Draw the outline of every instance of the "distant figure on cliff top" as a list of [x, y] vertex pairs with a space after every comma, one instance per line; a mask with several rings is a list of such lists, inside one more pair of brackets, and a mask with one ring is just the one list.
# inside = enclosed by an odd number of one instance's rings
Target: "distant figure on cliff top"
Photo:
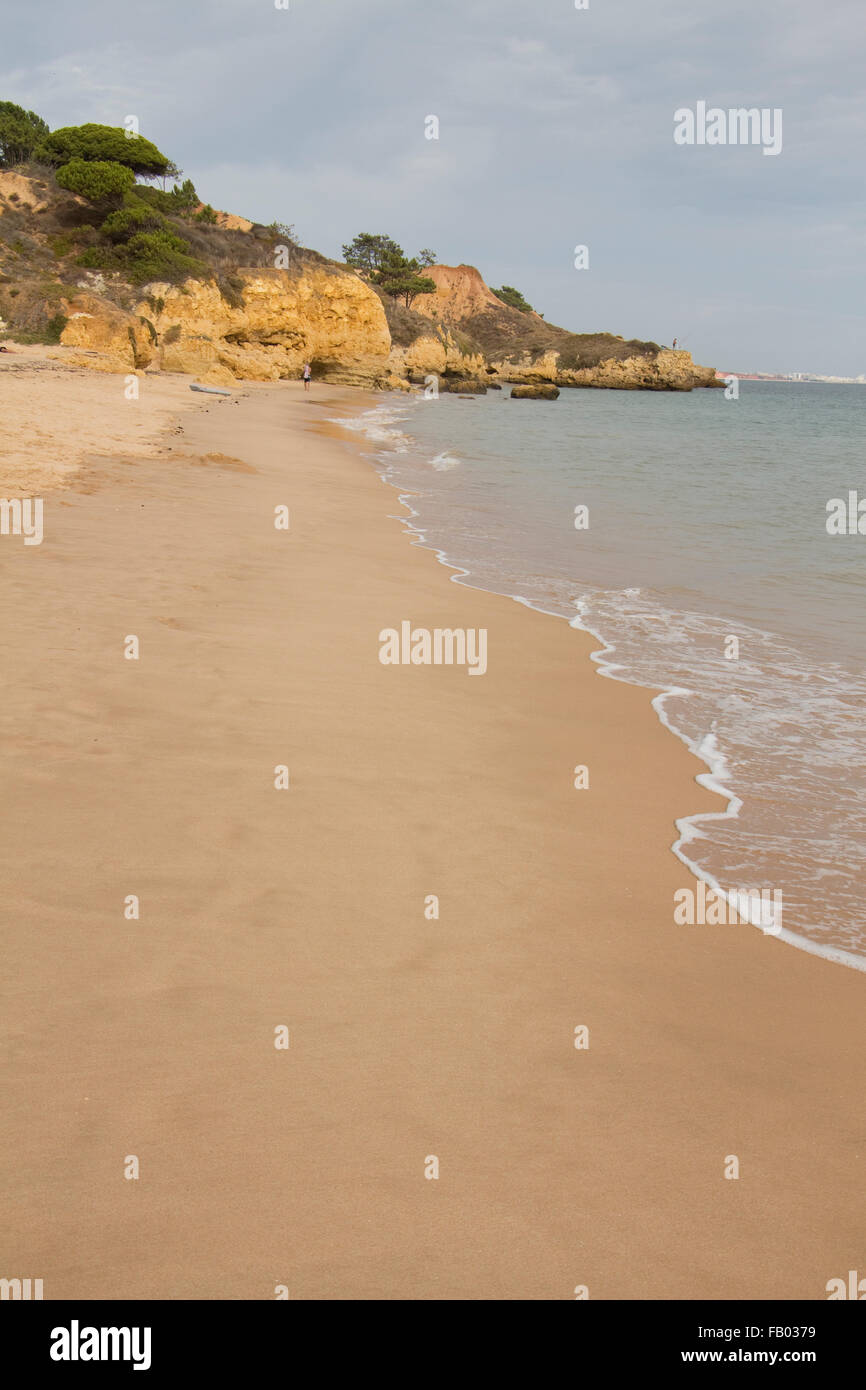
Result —
[[309, 363], [304, 365], [303, 372], [304, 388], [306, 393], [310, 390], [311, 373], [311, 367]]
[[677, 340], [678, 339], [674, 338], [673, 343], [673, 350], [676, 350], [677, 346]]

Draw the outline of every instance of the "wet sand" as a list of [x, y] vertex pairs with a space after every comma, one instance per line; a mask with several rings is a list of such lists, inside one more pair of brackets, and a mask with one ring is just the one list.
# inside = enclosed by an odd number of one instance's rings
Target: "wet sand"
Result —
[[[282, 1285], [293, 1299], [488, 1300], [607, 1298], [826, 1298], [825, 1282], [862, 1265], [863, 976], [794, 950], [748, 926], [675, 926], [672, 895], [692, 882], [671, 852], [675, 817], [722, 804], [693, 781], [704, 766], [658, 723], [647, 692], [600, 678], [589, 658], [593, 639], [507, 599], [467, 589], [403, 532], [397, 496], [325, 419], [373, 403], [360, 393], [289, 383], [198, 406], [148, 459], [99, 450], [72, 486], [46, 497], [43, 545], [0, 537], [4, 687], [0, 711], [4, 976], [1, 1275], [43, 1278], [45, 1298], [271, 1299]], [[416, 627], [488, 629], [488, 669], [480, 678], [457, 666], [382, 666], [378, 633], [407, 619]], [[590, 789], [574, 790], [574, 765], [589, 765]], [[290, 507], [290, 531], [274, 529], [278, 505]], [[123, 915], [129, 894], [140, 898], [139, 920]], [[289, 790], [274, 789], [278, 766], [289, 767]], [[140, 659], [124, 659], [125, 638], [135, 635]], [[424, 916], [427, 895], [438, 895], [438, 919]], [[589, 1029], [589, 1049], [574, 1047], [577, 1027]]]

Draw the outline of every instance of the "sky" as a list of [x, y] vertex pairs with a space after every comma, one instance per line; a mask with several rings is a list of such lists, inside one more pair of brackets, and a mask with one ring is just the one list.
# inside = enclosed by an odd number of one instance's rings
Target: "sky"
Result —
[[[796, 371], [852, 376], [866, 373], [864, 266], [866, 135], [866, 25], [860, 0], [591, 0], [579, 11], [572, 0], [292, 0], [208, 0], [197, 6], [165, 0], [120, 4], [115, 0], [42, 0], [35, 6], [0, 0], [0, 97], [36, 110], [53, 128], [91, 121], [121, 126], [128, 117], [192, 178], [203, 200], [258, 221], [292, 223], [301, 242], [335, 258], [357, 232], [386, 233], [411, 254], [430, 246], [441, 264], [475, 264], [490, 286], [515, 285], [548, 320], [577, 332], [605, 331], [689, 348], [697, 362], [733, 371]], [[766, 156], [761, 145], [675, 143], [675, 111], [706, 107], [782, 110], [782, 151]], [[575, 246], [588, 247], [588, 269], [575, 269]], [[438, 119], [438, 139], [427, 139], [430, 115]]]

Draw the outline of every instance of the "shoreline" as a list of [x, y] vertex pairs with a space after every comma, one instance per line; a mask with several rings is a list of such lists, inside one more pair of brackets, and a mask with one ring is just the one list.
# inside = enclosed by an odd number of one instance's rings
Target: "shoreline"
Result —
[[[725, 808], [685, 814], [676, 819], [677, 835], [669, 848], [692, 876], [734, 908], [739, 889], [723, 887], [719, 876], [690, 858], [684, 848], [701, 834], [699, 827], [704, 821], [737, 820], [745, 801], [727, 785], [727, 757], [715, 747], [707, 748], [708, 739], [693, 737], [671, 721], [665, 706], [670, 699], [691, 693], [676, 684], [651, 684], [617, 673], [626, 667], [613, 657], [617, 645], [584, 620], [580, 610], [575, 617], [544, 607], [538, 601], [509, 590], [504, 579], [500, 587], [491, 587], [473, 578], [473, 569], [451, 557], [445, 546], [428, 541], [426, 527], [418, 522], [420, 513], [409, 500], [416, 496], [390, 475], [385, 451], [376, 436], [362, 431], [359, 439], [349, 426], [343, 432], [347, 442], [360, 448], [382, 482], [396, 490], [400, 504], [410, 515], [398, 517], [414, 545], [432, 552], [440, 564], [451, 572], [448, 578], [466, 588], [504, 597], [540, 613], [562, 619], [574, 630], [589, 633], [600, 645], [590, 653], [590, 660], [597, 665], [599, 675], [653, 694], [650, 702], [662, 726], [684, 745], [707, 769], [695, 775], [696, 784], [725, 799]], [[851, 970], [866, 973], [866, 957], [836, 944], [826, 944], [815, 938], [777, 924], [771, 933], [789, 946]], [[357, 419], [389, 408], [389, 396], [380, 394], [368, 411], [354, 412]], [[398, 427], [398, 432], [420, 449], [418, 441]], [[753, 923], [757, 930], [763, 929], [759, 923]]]
[[[89, 492], [69, 490], [47, 527], [38, 582], [1, 546], [9, 633], [19, 660], [2, 718], [9, 803], [2, 838], [14, 986], [2, 1028], [14, 1058], [0, 1157], [10, 1195], [4, 1262], [44, 1276], [46, 1298], [271, 1298], [277, 1280], [297, 1299], [572, 1299], [579, 1284], [594, 1298], [824, 1298], [826, 1281], [855, 1266], [862, 1243], [857, 1140], [849, 1104], [866, 1072], [859, 1044], [860, 980], [797, 952], [772, 951], [759, 931], [673, 924], [670, 904], [684, 874], [669, 845], [682, 804], [717, 809], [718, 797], [694, 782], [701, 763], [660, 723], [643, 686], [600, 683], [589, 632], [571, 639], [525, 603], [443, 578], [386, 508], [361, 443], [309, 427], [320, 412], [346, 408], [346, 393], [322, 386], [314, 403], [288, 383], [205, 406], [184, 420], [186, 457], [103, 462]], [[488, 630], [490, 662], [482, 680], [448, 667], [382, 667], [376, 634], [403, 621]], [[121, 660], [123, 634], [140, 634], [141, 665]], [[273, 506], [290, 506], [290, 533], [274, 533]], [[125, 894], [140, 895], [142, 920], [123, 920]], [[572, 787], [572, 767], [590, 762], [590, 790]], [[141, 1157], [141, 1182], [122, 1179], [127, 1154]], [[291, 767], [289, 793], [274, 790], [272, 768]], [[290, 1049], [274, 1051], [274, 1026], [291, 1028]], [[743, 1164], [739, 1181], [723, 1178], [731, 1154]], [[438, 1181], [424, 1179], [430, 1154], [441, 1162]], [[426, 895], [439, 897], [439, 916], [425, 917]]]

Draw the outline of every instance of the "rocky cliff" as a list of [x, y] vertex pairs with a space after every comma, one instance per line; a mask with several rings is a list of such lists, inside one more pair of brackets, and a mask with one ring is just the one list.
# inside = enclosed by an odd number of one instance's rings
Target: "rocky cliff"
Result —
[[436, 292], [417, 297], [411, 310], [386, 297], [356, 271], [292, 244], [288, 269], [274, 269], [277, 231], [220, 212], [215, 226], [182, 225], [203, 270], [179, 283], [152, 282], [135, 289], [121, 271], [82, 269], [81, 246], [93, 248], [92, 212], [83, 200], [59, 190], [50, 174], [0, 173], [0, 328], [25, 334], [24, 340], [59, 341], [81, 365], [105, 372], [159, 371], [193, 373], [201, 382], [230, 386], [234, 381], [297, 378], [308, 360], [317, 379], [359, 386], [408, 389], [433, 375], [446, 390], [464, 382], [477, 390], [500, 381], [625, 389], [685, 390], [717, 383], [713, 369], [695, 366], [689, 354], [607, 334], [574, 334], [500, 302], [473, 266], [431, 266]]
[[460, 342], [467, 361], [466, 376], [478, 376], [476, 362], [480, 354], [491, 378], [518, 383], [550, 382], [563, 386], [619, 389], [689, 390], [697, 386], [716, 386], [715, 369], [695, 365], [689, 352], [661, 348], [657, 343], [631, 340], [607, 333], [575, 334], [548, 323], [536, 312], [524, 312], [504, 304], [488, 287], [475, 267], [464, 265], [453, 267], [435, 265], [425, 272], [436, 282], [436, 293], [418, 296], [412, 305], [417, 337], [413, 345], [409, 340], [410, 329], [404, 318], [403, 330], [408, 352], [416, 345], [416, 363], [430, 335], [424, 320], [438, 333]]
[[[204, 271], [175, 284], [156, 281], [136, 287], [120, 271], [83, 269], [81, 251], [94, 246], [93, 212], [83, 199], [60, 190], [49, 173], [32, 175], [0, 171], [0, 324], [23, 341], [59, 342], [76, 363], [105, 372], [160, 371], [191, 373], [208, 383], [229, 385], [238, 380], [273, 380], [300, 376], [303, 364], [311, 361], [316, 379], [369, 387], [384, 386], [390, 375], [391, 336], [381, 298], [353, 270], [292, 244], [287, 248], [279, 231], [219, 212], [216, 225], [182, 224]], [[288, 269], [274, 268], [278, 260], [288, 261]]]
[[189, 280], [180, 286], [152, 282], [131, 312], [122, 311], [88, 290], [71, 297], [66, 306], [68, 321], [61, 338], [63, 345], [103, 353], [104, 369], [131, 370], [142, 369], [192, 373], [205, 383], [230, 385], [237, 380], [271, 380], [300, 376], [304, 362], [311, 362], [316, 379], [361, 386], [382, 386], [388, 374], [390, 336], [380, 299], [355, 275], [325, 266], [307, 265], [297, 271], [259, 269], [236, 272], [231, 303], [227, 301], [216, 282]]

